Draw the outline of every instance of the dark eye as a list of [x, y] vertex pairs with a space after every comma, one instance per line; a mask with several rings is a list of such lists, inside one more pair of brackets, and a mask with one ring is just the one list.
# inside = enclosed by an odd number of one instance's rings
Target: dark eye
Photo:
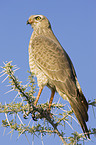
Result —
[[37, 20], [40, 20], [41, 18], [42, 17], [38, 16], [34, 18]]

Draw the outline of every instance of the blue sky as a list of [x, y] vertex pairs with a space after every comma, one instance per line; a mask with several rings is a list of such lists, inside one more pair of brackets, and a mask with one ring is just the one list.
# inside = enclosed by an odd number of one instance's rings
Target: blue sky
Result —
[[[15, 74], [25, 83], [28, 77], [27, 70], [29, 70], [28, 57], [28, 46], [30, 38], [32, 31], [31, 27], [26, 25], [26, 21], [27, 21], [30, 15], [37, 14], [42, 14], [46, 16], [50, 20], [52, 27], [53, 31], [63, 47], [69, 55], [74, 65], [78, 78], [79, 82], [84, 93], [88, 101], [96, 98], [96, 41], [96, 0], [61, 0], [57, 1], [53, 0], [44, 1], [46, 0], [29, 0], [25, 1], [15, 0], [17, 1], [11, 0], [7, 1], [3, 0], [4, 1], [0, 1], [0, 56], [0, 66], [2, 66], [4, 61], [13, 61], [13, 64], [16, 64], [21, 69]], [[4, 137], [3, 135], [4, 128], [0, 128], [0, 141], [2, 145], [10, 144], [14, 145], [25, 144], [27, 145], [28, 143], [24, 135], [22, 135], [18, 141], [16, 141], [17, 133], [14, 133], [12, 138], [10, 140], [10, 135], [8, 135], [8, 130], [6, 130]], [[0, 83], [0, 99], [3, 103], [7, 102], [11, 102], [12, 97], [11, 94], [5, 95], [3, 94], [9, 89], [4, 87], [7, 83], [6, 81], [2, 84]], [[48, 137], [48, 136], [44, 138], [44, 145], [53, 144], [59, 145], [60, 143], [59, 138], [54, 136]], [[96, 117], [94, 117], [92, 108], [90, 106], [89, 111], [89, 119], [88, 126], [92, 128], [96, 127]], [[48, 89], [45, 88], [40, 99], [39, 103], [42, 102], [44, 94], [50, 93]], [[33, 145], [42, 144], [41, 139], [36, 137]], [[92, 140], [95, 141], [91, 143], [93, 145], [96, 143], [96, 138], [92, 136]], [[3, 116], [4, 119], [5, 116], [0, 114], [0, 125]], [[90, 142], [86, 142], [85, 145], [91, 145]], [[0, 78], [0, 82], [2, 81], [3, 78]], [[55, 96], [58, 98], [58, 95]], [[31, 139], [30, 141], [32, 141], [32, 137]]]

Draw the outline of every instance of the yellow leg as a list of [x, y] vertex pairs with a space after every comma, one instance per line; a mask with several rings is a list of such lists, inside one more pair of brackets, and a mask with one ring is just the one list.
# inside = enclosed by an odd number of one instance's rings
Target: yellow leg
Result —
[[35, 107], [36, 106], [41, 94], [43, 89], [43, 88], [44, 87], [40, 88], [38, 94], [34, 103]]
[[54, 98], [55, 90], [53, 89], [51, 93], [51, 95], [49, 103], [49, 111], [52, 104], [53, 98]]

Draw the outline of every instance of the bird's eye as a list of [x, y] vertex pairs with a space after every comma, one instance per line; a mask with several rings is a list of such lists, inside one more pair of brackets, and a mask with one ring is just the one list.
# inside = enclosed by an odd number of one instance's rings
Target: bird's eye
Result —
[[34, 18], [37, 20], [40, 20], [41, 18], [42, 17], [38, 16]]

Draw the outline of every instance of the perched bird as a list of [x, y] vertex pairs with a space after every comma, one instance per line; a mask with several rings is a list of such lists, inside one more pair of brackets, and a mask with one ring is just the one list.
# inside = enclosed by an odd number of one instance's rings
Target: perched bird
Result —
[[51, 90], [51, 97], [49, 103], [49, 109], [50, 109], [53, 99], [55, 92], [58, 92], [60, 96], [64, 97], [62, 98], [68, 100], [73, 110], [73, 111], [77, 118], [80, 124], [83, 131], [89, 139], [89, 132], [86, 123], [88, 120], [88, 113], [87, 115], [88, 108], [88, 104], [83, 94], [76, 75], [75, 70], [71, 61], [68, 55], [59, 42], [55, 36], [52, 30], [51, 25], [49, 21], [45, 16], [41, 15], [32, 15], [27, 22], [27, 24], [29, 24], [32, 26], [33, 30], [33, 32], [30, 39], [29, 46], [29, 63], [31, 72], [34, 73], [37, 78], [39, 89], [39, 91], [37, 97], [35, 101], [35, 106], [37, 103], [44, 86], [48, 86]]

